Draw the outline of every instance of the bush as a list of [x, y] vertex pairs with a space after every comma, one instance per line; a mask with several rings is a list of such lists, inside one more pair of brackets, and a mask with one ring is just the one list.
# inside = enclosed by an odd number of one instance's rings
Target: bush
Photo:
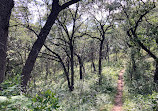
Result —
[[41, 94], [36, 94], [36, 96], [32, 98], [33, 103], [33, 107], [34, 111], [38, 111], [42, 110], [51, 111], [54, 109], [60, 108], [59, 107], [58, 102], [58, 98], [54, 96], [56, 95], [50, 90], [46, 90], [46, 91], [39, 93]]
[[54, 93], [50, 90], [48, 90], [41, 92], [35, 96], [33, 97], [28, 95], [24, 95], [21, 91], [20, 86], [20, 77], [21, 76], [17, 75], [15, 77], [11, 79], [9, 78], [2, 83], [1, 85], [2, 91], [0, 91], [0, 109], [6, 111], [40, 111], [44, 110], [47, 111], [51, 111], [58, 108], [59, 107], [58, 103], [58, 99], [59, 98], [55, 97], [55, 93]]

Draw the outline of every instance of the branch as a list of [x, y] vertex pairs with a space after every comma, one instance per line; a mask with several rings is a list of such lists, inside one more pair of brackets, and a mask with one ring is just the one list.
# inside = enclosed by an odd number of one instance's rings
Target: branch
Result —
[[136, 41], [141, 47], [143, 49], [155, 60], [158, 61], [158, 57], [155, 56], [150, 50], [151, 49], [147, 49], [147, 48], [139, 39], [136, 33], [131, 29], [132, 34], [136, 39]]
[[[74, 15], [74, 18], [73, 15], [72, 15], [73, 18], [72, 18], [73, 19], [73, 29], [72, 30], [71, 38], [73, 38], [74, 35], [75, 34], [76, 21], [77, 21], [77, 13], [78, 13], [79, 4], [76, 5], [75, 15]], [[72, 13], [71, 13], [72, 14]]]
[[60, 56], [60, 55], [53, 51], [47, 46], [44, 44], [45, 48], [49, 51], [56, 56], [57, 56], [57, 58], [59, 59], [59, 63], [60, 62], [64, 63], [63, 62]]
[[134, 31], [135, 33], [139, 24], [142, 20], [144, 16], [148, 13], [149, 13], [149, 10], [147, 11], [142, 15], [140, 17], [136, 23], [135, 28], [134, 26]]
[[22, 27], [26, 28], [32, 32], [38, 37], [38, 35], [35, 30], [33, 30], [28, 24], [27, 26], [23, 24], [19, 23], [20, 24], [13, 25], [8, 27], [20, 26], [24, 26]]
[[62, 5], [61, 8], [64, 9], [75, 3], [79, 2], [81, 0], [72, 0]]
[[101, 39], [97, 37], [89, 36], [94, 39], [99, 39], [97, 40], [101, 41]]
[[66, 77], [69, 77], [68, 72], [66, 69], [65, 65], [63, 61], [60, 56], [60, 55], [53, 51], [48, 47], [44, 44], [45, 48], [52, 53], [58, 57], [59, 61], [57, 62], [60, 62], [63, 67], [64, 71], [65, 73], [66, 71], [65, 75], [66, 73]]
[[69, 39], [70, 39], [70, 35], [67, 28], [65, 24], [63, 23], [57, 18], [58, 21], [60, 26], [63, 28]]
[[38, 56], [39, 58], [43, 58], [56, 61], [59, 62], [60, 62], [60, 61], [54, 58], [46, 57], [42, 56]]
[[50, 56], [56, 58], [58, 57], [47, 53], [39, 52], [43, 55], [45, 55]]
[[81, 35], [73, 37], [75, 38], [84, 37], [82, 36], [88, 35], [86, 33], [82, 33]]
[[109, 28], [113, 26], [114, 25], [109, 25], [109, 27], [108, 25], [104, 31], [106, 34], [106, 32]]

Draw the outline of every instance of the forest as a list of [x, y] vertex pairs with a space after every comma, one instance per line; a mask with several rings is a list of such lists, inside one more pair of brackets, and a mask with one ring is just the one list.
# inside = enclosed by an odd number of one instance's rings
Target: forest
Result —
[[0, 111], [158, 111], [158, 10], [158, 0], [0, 0]]

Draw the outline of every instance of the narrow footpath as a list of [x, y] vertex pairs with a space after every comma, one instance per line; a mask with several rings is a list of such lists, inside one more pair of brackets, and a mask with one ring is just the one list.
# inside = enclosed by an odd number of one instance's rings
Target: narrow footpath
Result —
[[125, 71], [124, 69], [120, 71], [118, 78], [117, 89], [117, 93], [114, 100], [115, 103], [113, 109], [112, 107], [112, 111], [122, 111], [122, 107], [123, 103], [122, 101], [123, 93], [123, 84], [124, 86], [123, 79], [123, 75]]

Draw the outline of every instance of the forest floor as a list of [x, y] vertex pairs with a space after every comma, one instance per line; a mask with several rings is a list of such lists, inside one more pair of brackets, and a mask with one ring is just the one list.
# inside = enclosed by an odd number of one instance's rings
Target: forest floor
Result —
[[123, 86], [124, 84], [123, 79], [123, 75], [125, 71], [124, 69], [122, 70], [121, 70], [118, 76], [117, 90], [117, 93], [115, 97], [114, 102], [115, 103], [113, 109], [112, 107], [112, 111], [122, 111], [123, 101], [122, 103], [123, 91]]

